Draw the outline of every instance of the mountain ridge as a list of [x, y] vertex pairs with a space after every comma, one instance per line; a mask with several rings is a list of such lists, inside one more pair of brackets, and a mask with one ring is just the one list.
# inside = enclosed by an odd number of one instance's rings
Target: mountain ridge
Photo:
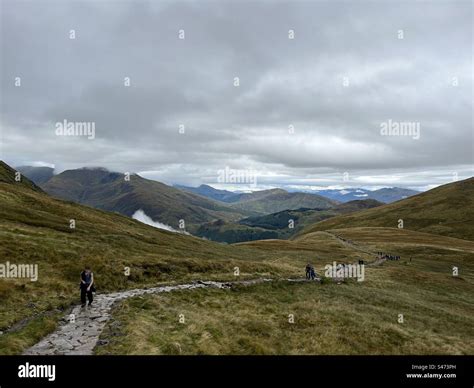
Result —
[[303, 231], [302, 234], [332, 229], [358, 227], [388, 227], [397, 228], [401, 227], [411, 230], [464, 239], [474, 240], [474, 176], [467, 179], [446, 184], [405, 199], [378, 207], [351, 214], [337, 216], [333, 218], [319, 222]]
[[127, 181], [127, 176], [121, 173], [98, 169], [76, 169], [65, 171], [53, 177], [41, 187], [47, 192], [53, 196], [109, 211], [115, 211], [130, 217], [140, 208], [152, 219], [169, 225], [175, 228], [179, 228], [180, 220], [184, 220], [186, 226], [207, 222], [220, 218], [232, 220], [240, 218], [246, 214], [223, 204], [195, 194], [184, 192], [160, 182], [146, 179], [136, 174], [131, 174]]

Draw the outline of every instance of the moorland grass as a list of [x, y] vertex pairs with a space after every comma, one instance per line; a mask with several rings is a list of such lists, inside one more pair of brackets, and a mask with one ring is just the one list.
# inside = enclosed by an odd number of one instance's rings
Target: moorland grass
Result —
[[[333, 282], [313, 283], [292, 283], [281, 281], [231, 290], [211, 290], [185, 291], [134, 298], [116, 306], [113, 317], [102, 336], [109, 344], [96, 348], [96, 354], [474, 354], [474, 283], [473, 242], [440, 237], [437, 241], [438, 246], [433, 246], [433, 236], [407, 231], [391, 231], [369, 229], [356, 231], [365, 248], [385, 249], [402, 257], [400, 261], [387, 261], [376, 267], [367, 267], [364, 282], [349, 280], [341, 285]], [[318, 271], [322, 272], [324, 265], [330, 259], [320, 250], [323, 233], [314, 233], [314, 248], [320, 258], [315, 264]], [[249, 244], [258, 246], [262, 249], [275, 249], [276, 244], [297, 244], [297, 242], [264, 241]], [[355, 238], [353, 231], [338, 230], [338, 235]], [[452, 265], [458, 265], [461, 273], [456, 278], [452, 276]], [[303, 245], [308, 245], [312, 236], [305, 236]], [[394, 235], [405, 235], [401, 244]], [[294, 323], [289, 323], [289, 314], [294, 314]], [[185, 319], [184, 323], [178, 322], [181, 314]], [[403, 323], [399, 322], [399, 314], [403, 314]]]

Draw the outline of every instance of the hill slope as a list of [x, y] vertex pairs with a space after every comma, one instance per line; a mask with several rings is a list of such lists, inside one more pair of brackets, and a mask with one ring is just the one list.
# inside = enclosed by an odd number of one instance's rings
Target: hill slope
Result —
[[[354, 228], [328, 232], [313, 232], [292, 240], [268, 240], [230, 246], [217, 244], [192, 237], [158, 230], [123, 216], [52, 198], [24, 182], [16, 183], [13, 178], [14, 170], [2, 164], [0, 170], [0, 256], [12, 263], [39, 264], [38, 282], [25, 279], [0, 279], [0, 354], [18, 354], [55, 329], [59, 318], [69, 315], [71, 304], [78, 303], [78, 274], [86, 262], [93, 267], [98, 293], [204, 279], [234, 280], [235, 267], [239, 267], [240, 277], [283, 279], [258, 286], [231, 290], [211, 289], [160, 294], [156, 296], [133, 298], [117, 305], [104, 338], [107, 347], [97, 346], [95, 351], [107, 354], [452, 354], [473, 354], [472, 341], [465, 341], [471, 335], [473, 326], [472, 301], [474, 272], [472, 258], [474, 242], [391, 228]], [[368, 267], [362, 283], [350, 279], [342, 286], [326, 281], [321, 283], [289, 282], [285, 279], [303, 276], [306, 263], [313, 263], [318, 273], [335, 260], [349, 263], [361, 259], [371, 262], [378, 250], [401, 255], [401, 261], [388, 261], [379, 266]], [[287, 312], [296, 312], [298, 330], [288, 330]], [[186, 314], [187, 326], [177, 323], [177, 312]], [[403, 327], [396, 322], [400, 311], [408, 318]], [[453, 264], [461, 269], [460, 276], [453, 276], [451, 270]], [[70, 229], [70, 219], [76, 220], [76, 229]], [[123, 272], [126, 267], [131, 268], [129, 277]]]
[[17, 187], [30, 189], [39, 192], [43, 192], [43, 190], [28, 178], [22, 174], [20, 175], [20, 179], [18, 182], [16, 179], [16, 175], [17, 171], [2, 161], [0, 161], [0, 183], [6, 183], [14, 185]]
[[357, 200], [340, 204], [330, 209], [310, 209], [304, 208], [292, 210], [284, 210], [279, 212], [266, 215], [249, 217], [241, 220], [236, 223], [223, 222], [221, 220], [203, 224], [196, 230], [196, 235], [215, 241], [233, 243], [248, 241], [280, 238], [285, 239], [290, 237], [302, 230], [306, 227], [322, 220], [339, 215], [357, 211], [382, 205], [380, 202], [373, 200]]
[[253, 213], [253, 215], [260, 215], [274, 213], [285, 210], [291, 210], [303, 208], [310, 208], [329, 209], [335, 206], [337, 202], [316, 194], [312, 194], [296, 192], [291, 193], [281, 189], [273, 189], [240, 194], [238, 201], [231, 204], [232, 207], [239, 210]]
[[45, 183], [54, 176], [54, 169], [50, 167], [44, 167], [24, 166], [15, 167], [15, 169], [20, 172], [27, 177], [37, 185], [41, 185]]
[[192, 232], [193, 225], [218, 219], [235, 220], [242, 218], [246, 213], [201, 196], [179, 190], [156, 181], [145, 179], [137, 175], [131, 175], [129, 181], [124, 180], [124, 174], [108, 171], [104, 169], [79, 169], [75, 170], [69, 170], [55, 176], [42, 186], [45, 191], [53, 196], [105, 210], [118, 212], [131, 217], [137, 210], [141, 209], [152, 219], [169, 225], [176, 229], [179, 227], [179, 220], [184, 220], [187, 228]]
[[[47, 332], [53, 329], [56, 323], [55, 314], [61, 314], [73, 302], [77, 303], [78, 276], [84, 265], [89, 264], [94, 270], [98, 293], [155, 284], [159, 282], [186, 281], [193, 279], [234, 279], [234, 267], [239, 266], [242, 276], [258, 276], [271, 273], [275, 267], [263, 262], [268, 255], [263, 255], [248, 248], [222, 245], [197, 238], [156, 229], [124, 216], [53, 198], [43, 192], [26, 179], [18, 184], [14, 179], [15, 170], [1, 162], [0, 167], [0, 258], [11, 263], [38, 265], [38, 281], [21, 278], [0, 279], [0, 332], [0, 353], [9, 352], [19, 353], [24, 347], [31, 345]], [[124, 274], [124, 267], [130, 268], [130, 276]], [[70, 219], [75, 220], [75, 229], [70, 227]]]
[[237, 201], [239, 198], [240, 194], [225, 190], [216, 189], [208, 185], [203, 184], [198, 187], [192, 187], [177, 185], [173, 186], [181, 190], [189, 192], [203, 196], [209, 198], [220, 201], [229, 203]]
[[465, 239], [474, 240], [474, 177], [465, 180], [444, 185], [401, 201], [360, 212], [336, 217], [323, 221], [305, 229], [302, 233], [307, 233], [332, 229], [359, 227], [385, 227], [398, 228], [399, 220], [403, 220], [403, 228], [418, 231]]

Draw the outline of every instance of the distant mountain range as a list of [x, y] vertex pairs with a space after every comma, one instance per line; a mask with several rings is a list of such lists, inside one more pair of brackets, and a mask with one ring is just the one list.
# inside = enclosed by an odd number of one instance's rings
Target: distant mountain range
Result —
[[193, 227], [202, 223], [218, 219], [230, 221], [240, 219], [250, 214], [231, 207], [224, 203], [215, 201], [204, 197], [183, 191], [156, 181], [146, 179], [134, 174], [130, 175], [129, 182], [123, 173], [112, 172], [99, 168], [92, 169], [84, 168], [85, 169], [68, 170], [56, 175], [41, 186], [47, 193], [56, 197], [105, 210], [114, 211], [132, 217], [138, 210], [142, 210], [146, 215], [154, 220], [168, 225], [175, 229], [179, 229], [181, 219], [185, 221], [185, 229], [192, 233]]
[[54, 176], [41, 186], [47, 193], [60, 198], [106, 210], [115, 211], [131, 217], [137, 210], [141, 210], [155, 221], [167, 224], [177, 229], [180, 220], [184, 220], [192, 234], [195, 225], [217, 220], [236, 221], [251, 215], [262, 215], [288, 209], [294, 209], [302, 207], [328, 209], [336, 205], [336, 202], [315, 194], [297, 193], [291, 193], [278, 189], [239, 194], [232, 203], [217, 201], [207, 197], [166, 185], [156, 181], [146, 179], [134, 174], [130, 176], [130, 180], [126, 182], [124, 174], [113, 172], [100, 168], [82, 168], [84, 169], [68, 170]]
[[[269, 238], [288, 238], [309, 225], [338, 215], [378, 206], [385, 202], [393, 202], [418, 193], [416, 191], [398, 188], [386, 188], [374, 191], [359, 189], [333, 190], [323, 190], [316, 192], [289, 192], [282, 189], [273, 189], [242, 193], [216, 189], [208, 185], [202, 185], [198, 187], [177, 186], [173, 187], [132, 174], [127, 181], [123, 173], [111, 172], [103, 168], [86, 168], [70, 170], [54, 175], [54, 169], [47, 167], [22, 166], [17, 169], [26, 177], [30, 178], [32, 184], [53, 196], [104, 210], [113, 211], [133, 218], [141, 209], [141, 217], [147, 217], [158, 225], [169, 226], [173, 229], [180, 230], [180, 221], [185, 220], [184, 229], [193, 234], [218, 241], [235, 242]], [[295, 229], [288, 229], [287, 224], [290, 219], [295, 221]]]
[[409, 189], [394, 187], [389, 188], [384, 188], [372, 191], [370, 190], [359, 188], [347, 188], [339, 190], [332, 189], [330, 190], [320, 190], [308, 191], [306, 192], [316, 193], [325, 197], [341, 202], [347, 202], [360, 199], [373, 199], [385, 203], [391, 203], [421, 193], [418, 191]]
[[230, 203], [230, 206], [236, 209], [256, 215], [263, 215], [277, 212], [285, 210], [292, 210], [302, 208], [307, 208], [330, 209], [337, 205], [337, 202], [316, 194], [295, 192], [291, 193], [281, 189], [272, 189], [270, 190], [265, 190], [239, 194], [238, 200]]
[[[287, 191], [290, 193], [304, 193], [322, 196], [337, 202], [346, 202], [364, 199], [373, 199], [385, 203], [391, 203], [418, 194], [419, 191], [403, 188], [394, 187], [390, 188], [384, 188], [372, 191], [360, 188], [349, 188], [338, 190], [333, 189], [327, 190], [323, 190]], [[178, 185], [174, 186], [183, 190], [197, 194], [220, 201], [230, 203], [241, 202], [246, 198], [250, 198], [254, 197], [256, 192], [249, 194], [216, 189], [208, 185], [203, 184], [198, 187], [191, 187]], [[263, 193], [268, 192], [273, 190], [264, 190]], [[282, 189], [273, 189], [277, 191]]]

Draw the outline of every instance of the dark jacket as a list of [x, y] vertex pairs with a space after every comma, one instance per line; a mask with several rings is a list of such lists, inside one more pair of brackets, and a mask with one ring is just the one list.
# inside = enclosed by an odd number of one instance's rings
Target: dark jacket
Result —
[[[81, 275], [81, 280], [85, 282], [85, 285], [82, 281], [80, 284], [80, 288], [86, 290], [87, 288], [90, 284], [92, 280], [92, 272], [87, 275], [85, 271], [82, 271], [80, 277]], [[94, 283], [91, 287], [90, 291], [95, 292], [95, 290]]]

